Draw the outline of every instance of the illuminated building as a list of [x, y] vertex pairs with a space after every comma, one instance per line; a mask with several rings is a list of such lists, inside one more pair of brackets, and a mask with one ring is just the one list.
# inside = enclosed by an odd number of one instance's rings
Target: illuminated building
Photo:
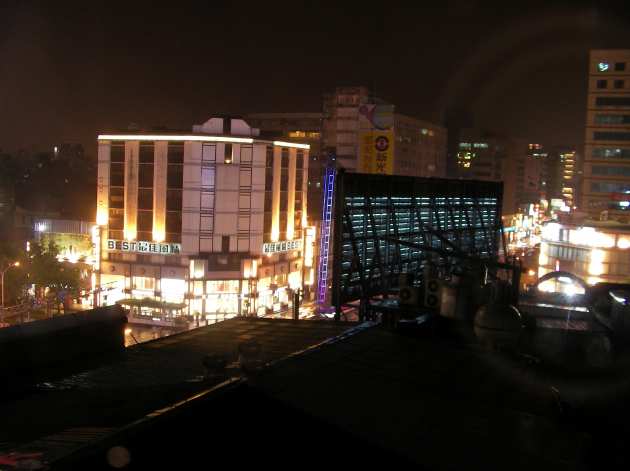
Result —
[[324, 95], [324, 118], [322, 134], [324, 147], [336, 148], [338, 165], [351, 172], [392, 174], [422, 177], [444, 177], [446, 172], [446, 162], [447, 130], [441, 126], [395, 112], [395, 106], [371, 95], [367, 87], [337, 87], [334, 92]]
[[578, 205], [581, 173], [581, 158], [573, 148], [563, 147], [559, 147], [552, 150], [549, 156], [547, 168], [547, 185], [546, 198], [550, 201], [559, 199], [563, 203], [559, 206], [566, 206], [567, 211]]
[[630, 50], [611, 50], [590, 50], [588, 96], [585, 147], [581, 209], [597, 219], [604, 210], [607, 217], [620, 220], [627, 219], [630, 206]]
[[370, 95], [368, 87], [337, 87], [334, 92], [324, 95], [322, 113], [258, 113], [249, 115], [247, 119], [252, 125], [289, 141], [299, 141], [311, 144], [311, 157], [309, 166], [308, 205], [314, 224], [319, 225], [320, 243], [315, 247], [318, 260], [318, 301], [324, 302], [328, 280], [326, 271], [331, 253], [329, 243], [331, 209], [322, 203], [332, 198], [333, 186], [328, 184], [330, 178], [335, 179], [331, 168], [340, 167], [350, 172], [390, 174], [425, 177], [444, 177], [446, 169], [446, 129], [428, 122], [396, 113], [394, 106]]
[[576, 151], [564, 151], [559, 154], [560, 159], [561, 177], [561, 194], [564, 201], [567, 206], [572, 207], [576, 204], [577, 192], [577, 188], [575, 184], [577, 176], [577, 167]]
[[[620, 224], [613, 221], [584, 221], [582, 224], [549, 222], [543, 225], [539, 259], [539, 277], [554, 271], [563, 271], [571, 273], [581, 278], [590, 285], [603, 282], [626, 283], [630, 281], [630, 225]], [[561, 282], [550, 281], [541, 283], [540, 289], [550, 291], [563, 291]], [[572, 284], [566, 284], [567, 289], [576, 290]]]
[[54, 243], [58, 250], [57, 258], [61, 261], [76, 263], [80, 262], [91, 266], [96, 263], [96, 258], [92, 240], [93, 228], [97, 225], [93, 222], [80, 221], [74, 220], [52, 219], [46, 219], [36, 218], [33, 223], [33, 228], [34, 240], [44, 246], [48, 246], [49, 243]]
[[531, 144], [524, 140], [497, 136], [484, 136], [471, 130], [462, 134], [465, 140], [459, 143], [456, 158], [458, 177], [468, 179], [487, 181], [500, 181], [504, 182], [503, 207], [503, 214], [507, 216], [523, 211], [528, 211], [531, 204], [538, 204], [544, 192], [546, 154], [540, 144]]
[[401, 273], [421, 274], [434, 258], [434, 250], [441, 250], [440, 263], [460, 264], [455, 256], [447, 262], [444, 254], [453, 249], [460, 253], [484, 259], [496, 259], [500, 247], [501, 205], [502, 184], [493, 182], [375, 175], [354, 175], [341, 171], [337, 175], [335, 215], [335, 251], [338, 255], [333, 262], [333, 302], [339, 310], [343, 304], [361, 299], [367, 302], [370, 297], [387, 293], [391, 287], [398, 286]]
[[[85, 308], [91, 308], [94, 302], [93, 298], [95, 271], [99, 265], [98, 244], [95, 244], [94, 234], [98, 234], [98, 228], [94, 222], [48, 218], [34, 218], [32, 224], [32, 241], [39, 243], [45, 251], [51, 243], [55, 245], [58, 252], [57, 256], [58, 262], [76, 264], [80, 268], [81, 280], [81, 294], [78, 298]], [[31, 241], [27, 240], [25, 245], [28, 252], [31, 248]]]
[[457, 154], [457, 161], [458, 177], [480, 180], [501, 181], [503, 174], [503, 161], [505, 157], [504, 150], [501, 146], [492, 140], [485, 140], [482, 142], [460, 142]]
[[[240, 119], [212, 118], [203, 124], [194, 126], [192, 133], [177, 132], [106, 134], [99, 135], [97, 201], [97, 221], [101, 229], [101, 263], [98, 284], [103, 289], [100, 304], [122, 303], [148, 298], [147, 305], [156, 306], [155, 301], [164, 303], [164, 311], [220, 319], [236, 315], [255, 315], [287, 308], [291, 303], [290, 290], [302, 288], [303, 282], [312, 283], [314, 234], [307, 227], [305, 190], [308, 176], [309, 146], [302, 143], [267, 140], [259, 137], [259, 131]], [[153, 316], [149, 308], [142, 310]]]

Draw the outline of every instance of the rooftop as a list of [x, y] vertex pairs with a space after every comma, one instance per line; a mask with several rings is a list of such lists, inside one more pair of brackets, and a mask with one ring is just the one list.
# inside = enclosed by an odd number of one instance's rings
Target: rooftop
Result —
[[[46, 436], [60, 434], [79, 428], [87, 428], [95, 433], [85, 435], [95, 438], [99, 430], [104, 432], [121, 427], [157, 410], [200, 392], [216, 384], [202, 379], [205, 371], [202, 361], [207, 354], [222, 354], [230, 361], [236, 361], [238, 343], [254, 340], [261, 344], [263, 362], [272, 362], [321, 343], [352, 328], [355, 324], [318, 321], [301, 321], [249, 318], [236, 318], [230, 320], [130, 347], [120, 358], [114, 358], [95, 368], [59, 379], [41, 383], [18, 397], [3, 398], [0, 402], [0, 414], [3, 424], [0, 430], [0, 451], [12, 450]], [[39, 451], [46, 453], [45, 445], [37, 445]], [[70, 450], [52, 450], [56, 454]]]

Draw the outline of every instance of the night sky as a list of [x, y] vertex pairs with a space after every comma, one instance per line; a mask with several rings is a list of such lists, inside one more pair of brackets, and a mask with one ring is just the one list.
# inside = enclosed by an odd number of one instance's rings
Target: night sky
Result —
[[98, 131], [127, 128], [132, 122], [141, 127], [163, 126], [185, 130], [217, 113], [320, 111], [322, 93], [340, 85], [369, 85], [377, 95], [396, 104], [399, 111], [440, 123], [446, 109], [469, 109], [476, 125], [551, 144], [582, 145], [585, 115], [588, 48], [630, 48], [630, 19], [622, 2], [598, 7], [585, 2], [506, 2], [501, 9], [484, 2], [450, 2], [445, 6], [408, 9], [381, 2], [381, 7], [370, 6], [372, 2], [327, 7], [318, 2], [283, 4], [259, 1], [256, 5], [211, 1], [202, 3], [170, 2], [171, 7], [158, 7], [150, 3], [84, 2], [80, 3], [9, 1], [0, 3], [0, 147], [6, 151], [48, 149], [53, 143], [80, 142], [93, 154]]

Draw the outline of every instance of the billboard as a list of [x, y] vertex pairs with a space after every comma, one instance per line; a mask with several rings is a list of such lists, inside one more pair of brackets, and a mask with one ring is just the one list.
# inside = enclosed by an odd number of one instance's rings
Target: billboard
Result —
[[394, 133], [393, 129], [394, 113], [393, 105], [362, 104], [359, 108], [359, 165], [357, 170], [362, 173], [391, 175], [394, 171]]

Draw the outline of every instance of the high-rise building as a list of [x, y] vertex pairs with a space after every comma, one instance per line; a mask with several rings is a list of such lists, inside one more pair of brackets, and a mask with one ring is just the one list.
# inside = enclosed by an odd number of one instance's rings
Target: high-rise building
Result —
[[324, 95], [323, 146], [336, 149], [337, 164], [351, 172], [392, 174], [425, 177], [444, 177], [446, 173], [446, 159], [447, 133], [444, 127], [395, 112], [395, 106], [371, 95], [366, 87], [337, 87], [334, 92]]
[[575, 206], [577, 202], [577, 186], [576, 184], [578, 176], [577, 171], [577, 155], [575, 150], [567, 150], [559, 152], [559, 162], [561, 177], [561, 194], [565, 204], [571, 208]]
[[213, 118], [201, 125], [193, 126], [193, 133], [173, 132], [133, 132], [102, 134], [98, 139], [97, 219], [101, 249], [95, 284], [102, 289], [99, 304], [111, 304], [117, 301], [155, 318], [155, 310], [163, 315], [171, 313], [197, 315], [210, 319], [219, 319], [236, 315], [258, 315], [287, 308], [291, 303], [291, 292], [313, 283], [312, 252], [315, 232], [307, 228], [307, 205], [305, 195], [308, 176], [309, 144], [260, 138], [258, 130], [241, 119]]
[[624, 220], [628, 218], [630, 207], [630, 50], [613, 49], [611, 50], [594, 50], [590, 51], [586, 133], [585, 140], [581, 210], [597, 217], [605, 216], [613, 219]]
[[[341, 167], [350, 172], [391, 174], [426, 177], [444, 177], [446, 172], [447, 129], [431, 123], [397, 113], [393, 105], [371, 95], [367, 87], [337, 87], [333, 92], [324, 95], [322, 111], [318, 113], [259, 113], [248, 115], [248, 122], [265, 132], [287, 141], [299, 140], [311, 144], [311, 159], [309, 164], [308, 203], [313, 225], [319, 226], [320, 243], [318, 255], [320, 269], [324, 274], [329, 254], [330, 219], [334, 184], [334, 167]], [[319, 281], [318, 295], [321, 302], [325, 296], [327, 282], [325, 278]]]
[[524, 206], [538, 203], [544, 193], [545, 169], [545, 160], [547, 156], [541, 144], [530, 144], [525, 140], [498, 136], [484, 135], [472, 130], [461, 133], [465, 140], [459, 143], [459, 150], [456, 156], [458, 178], [492, 181], [500, 181], [504, 182], [503, 201], [503, 215], [509, 215], [516, 213]]

